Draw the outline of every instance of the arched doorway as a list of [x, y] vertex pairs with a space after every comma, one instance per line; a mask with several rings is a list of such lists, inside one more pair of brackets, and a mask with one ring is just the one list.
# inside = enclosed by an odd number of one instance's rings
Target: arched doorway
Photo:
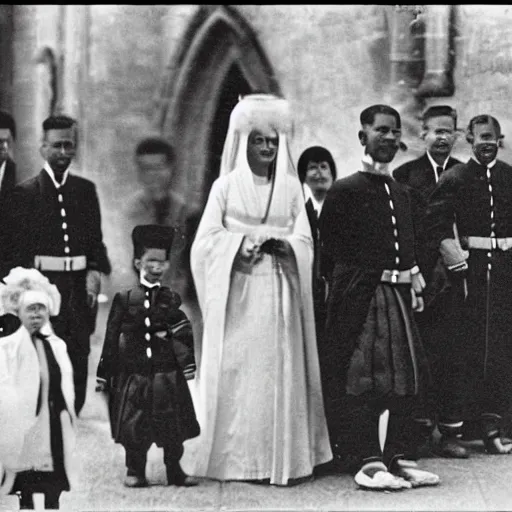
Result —
[[220, 165], [223, 147], [228, 128], [230, 115], [238, 100], [239, 95], [245, 95], [253, 91], [237, 65], [233, 64], [228, 73], [222, 86], [220, 98], [219, 98], [212, 128], [210, 135], [208, 164], [204, 178], [203, 188], [204, 194], [203, 199], [205, 200], [213, 182], [219, 175]]
[[169, 67], [172, 71], [167, 78], [165, 86], [166, 101], [161, 101], [161, 110], [158, 114], [158, 122], [161, 133], [172, 141], [176, 148], [176, 163], [178, 171], [174, 188], [183, 195], [189, 205], [201, 208], [204, 204], [212, 183], [218, 174], [220, 158], [231, 111], [240, 95], [255, 91], [281, 94], [273, 72], [251, 29], [234, 8], [223, 6], [201, 6], [184, 37], [180, 48]]

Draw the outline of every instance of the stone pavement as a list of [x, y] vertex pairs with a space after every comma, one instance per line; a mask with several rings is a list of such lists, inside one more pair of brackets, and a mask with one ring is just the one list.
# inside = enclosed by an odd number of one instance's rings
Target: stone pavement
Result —
[[[179, 511], [183, 512], [216, 511], [262, 511], [266, 512], [277, 511], [431, 511], [512, 511], [512, 456], [488, 456], [483, 453], [483, 446], [479, 443], [471, 443], [472, 456], [469, 460], [424, 459], [420, 466], [440, 475], [441, 483], [438, 487], [409, 490], [396, 493], [384, 493], [358, 490], [350, 475], [332, 475], [320, 477], [313, 481], [287, 488], [235, 482], [222, 483], [203, 479], [199, 486], [194, 488], [167, 487], [161, 450], [153, 446], [148, 456], [147, 476], [151, 485], [144, 489], [127, 489], [121, 484], [125, 473], [123, 448], [111, 441], [106, 405], [102, 395], [94, 392], [96, 366], [100, 353], [107, 306], [102, 306], [98, 320], [98, 334], [94, 337], [91, 355], [88, 399], [78, 423], [78, 452], [81, 478], [77, 488], [61, 496], [61, 510], [81, 512], [90, 511], [128, 512], [143, 511]], [[17, 497], [0, 497], [0, 512], [18, 510]], [[41, 501], [36, 500], [36, 509]]]

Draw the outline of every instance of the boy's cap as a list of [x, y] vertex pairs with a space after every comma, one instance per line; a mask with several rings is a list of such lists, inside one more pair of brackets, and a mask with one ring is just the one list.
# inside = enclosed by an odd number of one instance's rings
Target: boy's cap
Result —
[[173, 228], [169, 226], [155, 225], [137, 225], [132, 232], [132, 240], [134, 247], [139, 247], [160, 249], [169, 250], [172, 244], [174, 232]]

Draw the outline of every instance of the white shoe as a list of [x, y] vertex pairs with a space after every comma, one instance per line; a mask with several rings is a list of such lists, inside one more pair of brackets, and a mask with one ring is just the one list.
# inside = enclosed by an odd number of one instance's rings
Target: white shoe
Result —
[[393, 472], [395, 475], [408, 481], [414, 488], [424, 486], [434, 486], [440, 484], [440, 479], [438, 475], [418, 468], [416, 462], [401, 459], [397, 461], [397, 470]]
[[[354, 479], [357, 485], [363, 489], [376, 490], [390, 490], [394, 491], [411, 488], [412, 484], [408, 481], [387, 471], [387, 469], [385, 465], [381, 463], [370, 463], [363, 466], [355, 476]], [[364, 471], [371, 468], [375, 469], [380, 468], [371, 476]]]

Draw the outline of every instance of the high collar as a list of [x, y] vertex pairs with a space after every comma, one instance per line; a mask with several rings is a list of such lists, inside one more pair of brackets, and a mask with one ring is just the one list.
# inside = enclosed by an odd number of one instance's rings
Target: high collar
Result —
[[477, 163], [479, 165], [490, 169], [491, 168], [496, 164], [497, 160], [496, 158], [491, 162], [487, 165], [484, 164], [479, 161], [474, 154], [472, 154], [471, 159]]
[[376, 175], [384, 176], [388, 177], [391, 176], [388, 163], [375, 162], [373, 158], [369, 154], [365, 153], [361, 159], [363, 166], [362, 171], [365, 172]]
[[61, 183], [58, 183], [56, 179], [55, 180], [55, 175], [53, 170], [47, 161], [45, 161], [43, 168], [48, 174], [50, 177], [56, 189], [58, 189], [63, 186], [66, 182], [69, 172], [69, 167], [64, 173], [63, 178]]
[[161, 286], [161, 284], [160, 282], [152, 283], [148, 282], [143, 275], [140, 275], [140, 284], [145, 287], [148, 288], [155, 288]]

